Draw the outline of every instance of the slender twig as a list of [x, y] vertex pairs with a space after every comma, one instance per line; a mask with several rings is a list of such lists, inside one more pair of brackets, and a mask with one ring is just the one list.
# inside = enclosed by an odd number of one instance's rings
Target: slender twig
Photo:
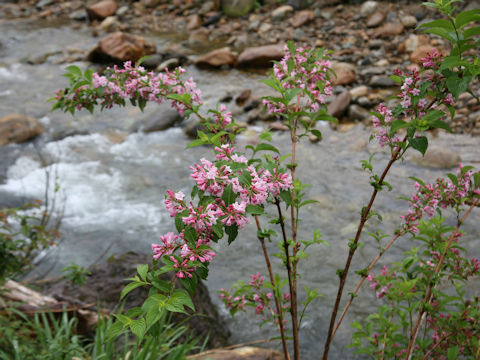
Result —
[[[293, 188], [291, 191], [291, 226], [293, 246], [292, 253], [293, 260], [292, 265], [292, 269], [289, 273], [289, 281], [291, 277], [291, 286], [290, 290], [291, 306], [292, 327], [294, 346], [294, 360], [300, 360], [299, 343], [298, 315], [297, 302], [297, 279], [296, 275], [297, 271], [297, 266], [296, 255], [298, 250], [297, 241], [297, 225], [295, 213], [295, 192]], [[294, 183], [296, 166], [296, 146], [297, 138], [296, 134], [297, 128], [297, 116], [295, 116], [293, 120], [293, 125], [291, 129], [292, 154], [291, 161], [291, 171], [292, 183]], [[301, 95], [300, 92], [297, 96], [296, 108], [295, 111], [299, 112]], [[287, 259], [288, 257], [288, 251], [287, 253]]]
[[362, 285], [365, 280], [368, 276], [370, 272], [385, 252], [385, 251], [389, 249], [397, 239], [405, 233], [403, 230], [398, 233], [395, 236], [382, 250], [370, 264], [367, 269], [366, 273], [362, 277], [356, 287], [350, 299], [346, 305], [343, 310], [332, 334], [332, 338], [334, 337], [345, 315]]
[[[398, 160], [402, 148], [398, 145], [392, 153], [391, 157], [382, 174], [378, 182], [378, 186], [374, 188], [368, 204], [364, 210], [353, 242], [350, 247], [346, 263], [344, 268], [340, 274], [340, 282], [333, 310], [332, 311], [329, 328], [322, 358], [324, 360], [328, 359], [328, 354], [333, 337], [333, 332], [336, 318], [347, 277], [353, 257], [356, 251], [359, 239], [372, 207], [378, 192], [378, 188], [382, 186], [385, 178], [388, 172], [395, 161]], [[406, 141], [407, 137], [406, 135], [402, 142], [403, 143]]]
[[[433, 298], [433, 285], [430, 280], [430, 283], [427, 289], [425, 297], [419, 312], [419, 317], [418, 315], [417, 321], [410, 336], [410, 339], [405, 357], [405, 359], [411, 359], [413, 347], [414, 344], [418, 335], [419, 330], [422, 323], [425, 318], [426, 312], [425, 310], [427, 303], [429, 306]], [[439, 274], [441, 268], [447, 252], [450, 248], [453, 241], [458, 233], [460, 227], [473, 209], [480, 201], [480, 197], [472, 203], [459, 222], [449, 238], [448, 242], [440, 258], [430, 279]]]
[[[278, 316], [278, 323], [279, 331], [281, 336], [282, 344], [285, 360], [290, 360], [290, 356], [288, 350], [284, 328], [282, 310], [280, 304], [276, 291], [274, 291], [274, 295], [275, 305], [277, 310]], [[261, 237], [257, 237], [260, 243], [262, 248], [271, 283], [273, 288], [276, 288], [275, 280], [274, 277], [267, 249], [266, 248], [264, 239]], [[255, 216], [256, 226], [260, 232], [261, 228], [260, 222], [258, 216]]]
[[[384, 339], [382, 349], [381, 356], [380, 360], [383, 360], [385, 355], [386, 343], [388, 331], [388, 326], [387, 326], [384, 332]], [[392, 310], [390, 314], [388, 323], [391, 324], [392, 319], [393, 317], [394, 309], [394, 302], [393, 299], [391, 303], [392, 307]]]

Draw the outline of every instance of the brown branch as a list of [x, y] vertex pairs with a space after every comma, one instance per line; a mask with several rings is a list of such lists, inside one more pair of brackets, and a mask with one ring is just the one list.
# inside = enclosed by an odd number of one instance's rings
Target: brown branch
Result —
[[[284, 330], [282, 310], [280, 304], [276, 291], [274, 291], [274, 295], [275, 305], [277, 310], [278, 316], [278, 323], [279, 331], [281, 336], [282, 344], [285, 360], [290, 360], [290, 356], [288, 350], [286, 342], [286, 338]], [[260, 237], [257, 237], [261, 245], [263, 252], [271, 283], [274, 288], [276, 287], [273, 273], [269, 257], [268, 252], [266, 248], [264, 239]], [[256, 225], [258, 230], [261, 231], [261, 227], [258, 216], [255, 216]]]
[[[430, 305], [431, 301], [433, 297], [432, 290], [433, 292], [433, 287], [430, 281], [424, 300], [418, 316], [417, 321], [413, 330], [410, 336], [410, 339], [406, 354], [405, 359], [410, 359], [412, 354], [413, 346], [416, 340], [421, 325], [425, 317], [426, 311], [425, 313], [426, 304]], [[473, 209], [480, 201], [480, 196], [477, 200], [472, 203], [462, 218], [457, 225], [455, 229], [449, 239], [445, 249], [442, 254], [432, 275], [429, 279], [431, 280], [434, 276], [439, 274], [441, 268], [447, 252], [449, 250], [452, 243], [455, 238], [460, 227]]]
[[[352, 245], [351, 245], [345, 266], [340, 275], [340, 282], [334, 307], [332, 311], [329, 328], [322, 358], [324, 360], [328, 359], [328, 354], [333, 337], [333, 331], [337, 314], [347, 277], [353, 257], [356, 251], [360, 236], [378, 192], [378, 188], [375, 188], [372, 194], [368, 204], [363, 213]], [[378, 186], [382, 186], [385, 178], [388, 172], [395, 161], [398, 160], [401, 150], [401, 146], [397, 146], [394, 151], [378, 182]], [[402, 143], [406, 141], [407, 135], [402, 141]]]

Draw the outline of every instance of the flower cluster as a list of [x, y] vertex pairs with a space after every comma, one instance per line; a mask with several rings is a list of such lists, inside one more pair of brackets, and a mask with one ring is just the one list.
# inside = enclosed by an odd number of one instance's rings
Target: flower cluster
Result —
[[[281, 190], [288, 190], [292, 188], [292, 180], [291, 175], [276, 168], [271, 172], [267, 170], [258, 171], [253, 165], [248, 166], [246, 158], [242, 155], [237, 154], [234, 147], [229, 144], [224, 144], [215, 148], [216, 159], [214, 163], [202, 157], [200, 164], [195, 164], [190, 167], [192, 178], [203, 197], [210, 200], [206, 203], [199, 202], [198, 206], [191, 201], [187, 202], [182, 192], [167, 191], [165, 200], [165, 204], [170, 216], [178, 218], [182, 223], [183, 229], [176, 235], [169, 233], [160, 237], [162, 244], [152, 244], [155, 260], [165, 255], [170, 255], [170, 259], [175, 263], [174, 268], [179, 278], [192, 277], [191, 272], [201, 263], [209, 263], [216, 254], [209, 247], [211, 241], [217, 241], [215, 227], [222, 226], [226, 228], [234, 226], [239, 230], [249, 223], [247, 205], [263, 205], [269, 196], [278, 197]], [[180, 256], [173, 255], [177, 250], [181, 250]], [[194, 240], [188, 238], [193, 231]]]
[[[72, 91], [59, 89], [56, 93], [56, 99], [68, 107], [73, 103], [78, 111], [83, 108], [89, 109], [100, 102], [101, 108], [110, 108], [114, 105], [125, 105], [125, 100], [141, 103], [151, 102], [162, 103], [163, 99], [171, 95], [180, 95], [189, 94], [191, 105], [201, 105], [201, 93], [192, 78], [182, 82], [180, 76], [186, 71], [180, 67], [171, 72], [160, 73], [148, 72], [141, 66], [132, 66], [131, 62], [127, 60], [122, 68], [116, 65], [112, 68], [108, 67], [103, 74], [95, 73], [91, 75], [91, 87], [83, 85]], [[172, 99], [170, 104], [183, 116], [188, 107], [184, 102]]]
[[400, 217], [404, 220], [403, 229], [417, 234], [418, 230], [418, 220], [422, 218], [425, 214], [432, 217], [437, 209], [444, 209], [448, 207], [455, 208], [469, 199], [480, 196], [480, 189], [474, 187], [474, 172], [468, 168], [464, 168], [460, 163], [457, 172], [457, 176], [452, 175], [449, 180], [441, 178], [437, 179], [435, 183], [431, 184], [421, 184], [417, 182], [415, 184], [416, 193], [412, 194], [409, 203], [410, 208], [407, 214]]
[[[246, 311], [246, 306], [253, 307], [255, 308], [255, 314], [263, 316], [262, 320], [265, 321], [270, 320], [272, 315], [275, 322], [277, 319], [277, 312], [272, 305], [273, 295], [272, 291], [263, 291], [264, 280], [262, 276], [258, 273], [250, 275], [250, 281], [248, 285], [241, 283], [237, 284], [233, 294], [227, 289], [220, 289], [219, 295], [228, 310], [233, 314], [239, 311]], [[282, 311], [288, 311], [290, 308], [290, 295], [287, 293], [283, 293], [281, 299], [280, 298]]]
[[392, 147], [401, 141], [396, 134], [391, 134], [390, 129], [393, 119], [392, 111], [385, 106], [381, 102], [377, 109], [377, 114], [372, 116], [373, 126], [375, 130], [374, 134], [374, 138], [377, 139], [381, 147], [388, 145]]
[[[320, 109], [320, 105], [326, 104], [325, 96], [332, 96], [332, 86], [329, 78], [331, 65], [330, 61], [326, 57], [327, 53], [323, 50], [315, 50], [308, 47], [301, 47], [294, 49], [285, 46], [285, 55], [280, 62], [275, 64], [273, 68], [273, 75], [280, 83], [283, 89], [301, 89], [301, 94], [306, 98], [305, 103], [305, 111], [311, 111], [316, 112]], [[275, 100], [270, 98], [263, 99], [263, 104], [267, 107], [267, 111], [272, 114], [279, 114], [287, 112], [287, 104]]]

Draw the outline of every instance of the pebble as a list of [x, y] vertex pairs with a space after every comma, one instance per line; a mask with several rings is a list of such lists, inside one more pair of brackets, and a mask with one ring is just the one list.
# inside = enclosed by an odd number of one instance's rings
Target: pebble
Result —
[[369, 84], [370, 86], [375, 87], [389, 87], [394, 86], [396, 85], [394, 81], [389, 78], [388, 76], [382, 75], [375, 75], [370, 79]]
[[293, 13], [293, 7], [289, 5], [283, 5], [285, 6], [281, 6], [274, 10], [271, 15], [271, 20], [274, 22], [280, 21], [282, 20], [288, 15], [292, 13]]
[[363, 3], [360, 9], [360, 14], [362, 17], [366, 17], [368, 16], [377, 10], [378, 6], [378, 2], [376, 1], [367, 1]]

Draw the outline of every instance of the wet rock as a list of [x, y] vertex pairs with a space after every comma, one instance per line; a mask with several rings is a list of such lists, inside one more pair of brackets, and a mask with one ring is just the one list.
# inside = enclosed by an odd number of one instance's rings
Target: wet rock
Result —
[[[151, 264], [151, 255], [143, 255], [131, 252], [123, 254], [112, 256], [105, 263], [93, 266], [89, 268], [91, 275], [87, 277], [87, 282], [80, 287], [75, 287], [65, 280], [59, 281], [44, 290], [48, 295], [58, 298], [70, 299], [73, 295], [83, 303], [101, 303], [104, 308], [113, 311], [118, 304], [121, 291], [126, 284], [125, 279], [131, 277], [136, 273], [136, 269], [139, 264]], [[206, 287], [200, 280], [192, 298], [197, 314], [204, 314], [199, 316], [174, 315], [173, 322], [178, 323], [188, 318], [186, 325], [195, 335], [205, 339], [205, 334], [209, 334], [208, 348], [221, 347], [228, 345], [229, 331], [217, 312], [216, 308], [212, 303]], [[132, 291], [126, 298], [125, 309], [141, 306], [149, 292], [143, 288], [139, 288]], [[162, 280], [170, 281], [172, 274], [166, 274]], [[176, 285], [180, 287], [180, 282]]]
[[279, 121], [275, 121], [268, 124], [269, 129], [276, 131], [288, 131], [289, 129], [286, 125]]
[[102, 20], [109, 16], [114, 15], [118, 8], [117, 2], [113, 0], [103, 0], [99, 2], [89, 6], [86, 9], [88, 15], [91, 20]]
[[193, 14], [187, 18], [187, 30], [193, 30], [198, 28], [202, 25], [202, 21], [200, 16], [197, 14]]
[[252, 91], [249, 89], [247, 89], [243, 91], [242, 92], [235, 100], [237, 105], [241, 106], [250, 98]]
[[86, 21], [88, 17], [86, 11], [84, 10], [78, 10], [73, 12], [69, 15], [70, 20], [71, 19], [77, 21]]
[[369, 112], [364, 108], [361, 106], [354, 104], [353, 104], [348, 107], [348, 120], [353, 121], [357, 120], [362, 121], [366, 119], [370, 116]]
[[427, 44], [428, 45], [421, 45], [416, 48], [412, 53], [410, 56], [410, 59], [412, 63], [421, 64], [422, 60], [421, 59], [428, 55], [427, 54], [427, 53], [431, 53], [434, 51], [435, 47], [432, 46]]
[[212, 51], [208, 53], [197, 57], [194, 62], [196, 66], [201, 67], [218, 67], [226, 65], [234, 65], [236, 62], [236, 55], [227, 47], [218, 49]]
[[368, 87], [364, 85], [360, 85], [362, 86], [359, 86], [350, 90], [350, 94], [353, 99], [360, 98], [358, 97], [366, 96], [368, 93]]
[[142, 66], [150, 70], [156, 69], [163, 60], [163, 56], [159, 54], [153, 54], [142, 62]]
[[158, 6], [162, 1], [163, 0], [142, 0], [142, 4], [147, 8], [154, 8]]
[[290, 5], [291, 6], [296, 10], [301, 10], [306, 8], [311, 5], [312, 1], [310, 0], [287, 0], [286, 5]]
[[378, 2], [374, 1], [367, 1], [363, 3], [360, 9], [360, 14], [362, 17], [366, 17], [372, 14], [377, 10], [378, 6]]
[[385, 24], [379, 28], [373, 33], [373, 37], [387, 38], [393, 36], [398, 35], [402, 33], [404, 29], [404, 25], [397, 21], [393, 21], [395, 22], [389, 22]]
[[239, 55], [238, 60], [238, 65], [242, 67], [255, 66], [268, 67], [272, 66], [272, 60], [280, 60], [284, 55], [284, 45], [280, 44], [270, 45], [255, 47], [251, 47], [246, 49]]
[[342, 62], [337, 63], [332, 63], [332, 69], [337, 76], [332, 78], [332, 83], [335, 85], [346, 85], [350, 84], [356, 80], [355, 70], [355, 66], [353, 64]]
[[119, 25], [120, 25], [116, 16], [108, 16], [103, 20], [99, 26], [102, 30], [107, 31], [107, 32], [119, 27]]
[[432, 168], [452, 168], [457, 166], [462, 161], [459, 155], [454, 153], [449, 149], [443, 147], [435, 146], [430, 146], [427, 150], [424, 156], [417, 152], [411, 154], [408, 160], [420, 166]]
[[367, 22], [367, 27], [376, 27], [380, 25], [385, 20], [386, 16], [386, 14], [385, 13], [380, 11], [376, 11], [368, 17]]
[[337, 117], [341, 117], [349, 105], [351, 100], [351, 96], [349, 92], [345, 91], [338, 96], [329, 104], [328, 105], [328, 113], [333, 116], [339, 118]]
[[200, 28], [193, 31], [191, 32], [189, 36], [188, 42], [190, 46], [195, 46], [199, 47], [204, 45], [204, 44], [208, 43], [210, 33], [208, 29], [204, 28]]
[[305, 31], [300, 28], [296, 28], [293, 33], [293, 36], [294, 40], [299, 41], [305, 41], [307, 38], [308, 37]]
[[156, 50], [155, 44], [147, 42], [143, 37], [136, 35], [129, 34], [121, 32], [116, 32], [106, 36], [100, 40], [96, 48], [91, 51], [88, 57], [90, 61], [102, 63], [114, 62], [119, 63], [130, 60], [135, 61], [146, 55], [154, 54]]
[[36, 7], [41, 9], [41, 8], [51, 5], [55, 3], [55, 0], [41, 0], [36, 3]]
[[147, 133], [166, 130], [174, 126], [182, 121], [182, 117], [171, 106], [166, 103], [165, 104], [161, 103], [163, 104], [158, 105], [158, 109], [146, 116], [141, 120], [133, 125], [129, 130], [131, 132], [136, 132], [141, 131]]
[[222, 17], [222, 13], [221, 12], [217, 12], [210, 15], [208, 16], [202, 24], [202, 26], [207, 26], [218, 23]]
[[369, 84], [370, 86], [375, 87], [389, 87], [394, 86], [396, 85], [394, 81], [387, 76], [383, 75], [375, 75], [370, 79]]
[[417, 24], [417, 19], [412, 15], [405, 15], [401, 17], [400, 18], [400, 22], [407, 28], [414, 28]]
[[274, 10], [273, 11], [271, 15], [271, 19], [273, 22], [280, 21], [284, 19], [294, 11], [293, 7], [289, 5], [284, 5], [279, 7]]
[[42, 134], [43, 129], [40, 123], [34, 118], [29, 116], [18, 114], [11, 114], [0, 118], [0, 147], [12, 143], [21, 143], [33, 138], [38, 135]]
[[165, 71], [165, 68], [169, 70], [171, 70], [174, 68], [179, 66], [180, 64], [180, 59], [175, 57], [173, 58], [171, 58], [164, 61], [157, 66], [156, 71], [159, 72]]
[[261, 24], [258, 30], [258, 33], [261, 35], [265, 34], [271, 30], [273, 26], [269, 23], [265, 22]]
[[309, 10], [302, 10], [304, 11], [297, 12], [291, 20], [291, 25], [295, 28], [299, 27], [310, 22], [315, 19], [315, 16], [313, 11]]
[[[212, 1], [204, 1], [200, 9], [199, 13], [203, 15], [215, 9], [215, 3]], [[181, 3], [175, 6], [180, 6], [182, 1], [181, 0], [177, 0]]]
[[194, 139], [198, 138], [197, 132], [202, 129], [202, 125], [198, 119], [191, 119], [186, 125], [183, 130], [186, 136], [187, 136], [192, 139]]
[[283, 354], [275, 350], [252, 347], [241, 347], [234, 349], [230, 350], [218, 349], [208, 351], [194, 355], [188, 356], [186, 360], [284, 360]]
[[238, 17], [247, 15], [253, 8], [254, 4], [255, 4], [255, 0], [221, 0], [222, 10], [227, 16], [232, 17]]

